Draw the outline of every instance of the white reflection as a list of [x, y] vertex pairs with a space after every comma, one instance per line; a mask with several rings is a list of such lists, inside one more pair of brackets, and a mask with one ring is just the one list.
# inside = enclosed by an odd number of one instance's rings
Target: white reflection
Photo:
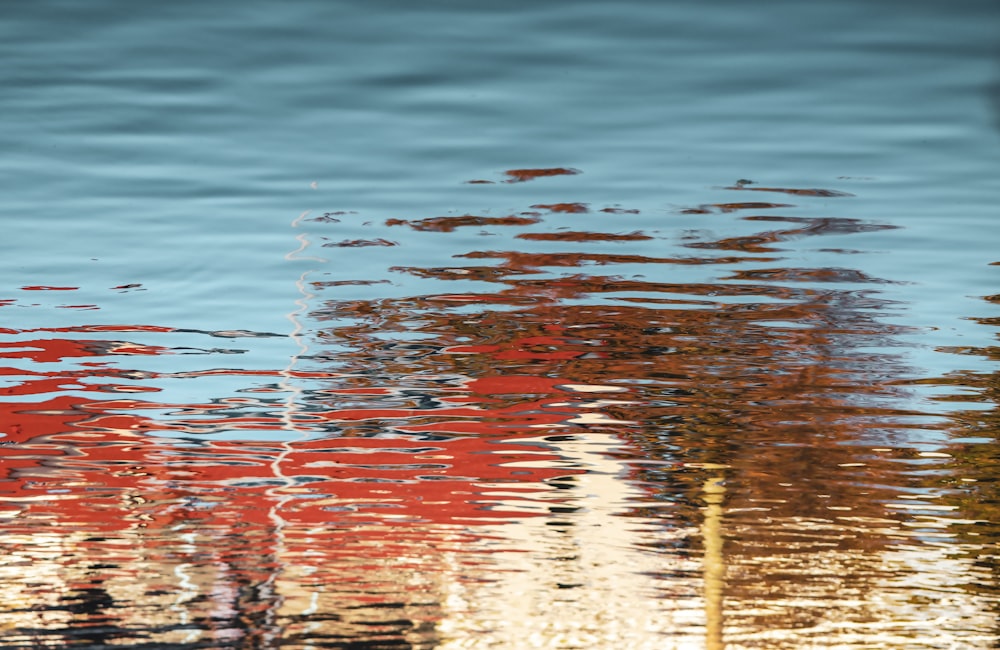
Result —
[[[606, 434], [588, 434], [546, 444], [556, 446], [561, 457], [588, 471], [574, 477], [573, 487], [563, 495], [573, 507], [546, 517], [531, 518], [495, 530], [502, 543], [492, 539], [492, 562], [489, 583], [449, 580], [439, 630], [443, 641], [436, 647], [449, 650], [460, 648], [626, 648], [658, 650], [705, 647], [705, 604], [696, 566], [682, 557], [642, 548], [664, 543], [663, 532], [623, 515], [646, 495], [624, 479], [624, 466], [612, 458], [620, 443]], [[653, 577], [668, 572], [681, 577], [670, 579], [671, 597], [663, 593], [664, 584]], [[695, 533], [687, 530], [678, 537]]]

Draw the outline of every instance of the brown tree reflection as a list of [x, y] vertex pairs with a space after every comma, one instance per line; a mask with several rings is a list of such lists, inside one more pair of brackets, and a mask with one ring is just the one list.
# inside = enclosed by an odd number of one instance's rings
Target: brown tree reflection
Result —
[[[626, 439], [635, 449], [620, 457], [646, 491], [646, 503], [633, 503], [633, 515], [658, 518], [667, 531], [700, 526], [704, 511], [724, 502], [724, 525], [705, 528], [725, 537], [724, 591], [729, 643], [742, 647], [796, 647], [880, 624], [886, 614], [863, 597], [893, 582], [880, 567], [912, 546], [943, 539], [941, 528], [961, 525], [961, 515], [948, 509], [920, 508], [918, 467], [944, 454], [914, 441], [947, 439], [948, 421], [918, 409], [908, 387], [913, 371], [895, 351], [907, 329], [891, 324], [896, 305], [878, 289], [897, 281], [848, 267], [781, 267], [782, 244], [809, 237], [840, 236], [889, 230], [896, 226], [848, 218], [750, 214], [739, 221], [771, 227], [748, 235], [688, 238], [681, 245], [690, 250], [736, 252], [739, 256], [651, 256], [615, 252], [622, 241], [651, 239], [641, 232], [580, 231], [578, 222], [550, 220], [530, 224], [497, 218], [488, 225], [512, 228], [509, 239], [582, 245], [579, 251], [478, 250], [458, 252], [445, 267], [392, 266], [393, 271], [443, 283], [440, 293], [331, 302], [316, 315], [334, 324], [322, 336], [338, 343], [334, 356], [352, 376], [463, 376], [525, 383], [520, 409], [541, 415], [571, 405], [595, 410], [584, 417], [553, 418], [547, 424], [569, 436], [609, 435]], [[529, 377], [589, 387], [587, 399], [530, 395]], [[901, 619], [878, 637], [887, 644], [904, 643], [929, 632], [901, 606]], [[726, 213], [794, 207], [787, 203], [710, 203], [684, 213]], [[830, 198], [852, 196], [837, 190], [757, 187], [744, 182], [727, 189]], [[710, 282], [670, 282], [673, 268], [704, 266]], [[531, 205], [567, 217], [590, 211], [581, 203]], [[946, 632], [960, 638], [971, 631], [952, 621]], [[449, 291], [447, 282], [466, 286], [472, 281], [483, 289]], [[686, 553], [669, 534], [662, 548]], [[919, 596], [894, 586], [900, 603]], [[720, 551], [715, 541], [706, 540], [706, 558]], [[421, 220], [390, 222], [420, 228]], [[419, 342], [391, 342], [395, 336], [416, 338]], [[663, 573], [664, 584], [677, 574]]]

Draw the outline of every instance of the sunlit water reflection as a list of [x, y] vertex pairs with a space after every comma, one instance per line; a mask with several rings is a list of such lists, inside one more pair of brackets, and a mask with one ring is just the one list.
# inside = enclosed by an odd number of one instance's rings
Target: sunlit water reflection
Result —
[[11, 164], [0, 316], [0, 544], [0, 648], [989, 648], [997, 644], [997, 293], [995, 135], [983, 100], [996, 7], [970, 1], [978, 20], [916, 4], [903, 15], [848, 2], [811, 11], [773, 8], [579, 4], [574, 12], [519, 4], [500, 10], [346, 8], [335, 16], [317, 5], [145, 8], [123, 16], [108, 2], [87, 10], [55, 1], [60, 18], [22, 6], [4, 28], [0, 53], [26, 63], [0, 71], [8, 116], [25, 129], [2, 136], [21, 161]]

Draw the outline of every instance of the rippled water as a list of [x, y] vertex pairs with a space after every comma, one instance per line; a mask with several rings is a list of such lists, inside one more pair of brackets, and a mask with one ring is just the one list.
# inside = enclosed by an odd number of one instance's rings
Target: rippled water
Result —
[[0, 173], [0, 271], [0, 648], [991, 648], [1000, 643], [998, 470], [1000, 215], [1000, 6], [986, 0], [940, 3], [555, 3], [79, 2], [10, 3], [0, 21]]

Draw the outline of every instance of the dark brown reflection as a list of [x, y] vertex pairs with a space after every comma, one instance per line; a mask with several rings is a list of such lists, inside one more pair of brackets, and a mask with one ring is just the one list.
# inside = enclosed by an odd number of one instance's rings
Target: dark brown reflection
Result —
[[536, 224], [540, 219], [533, 217], [518, 216], [490, 217], [467, 215], [450, 217], [436, 217], [411, 221], [396, 219], [387, 220], [385, 224], [390, 226], [401, 225], [408, 225], [415, 230], [433, 232], [453, 232], [456, 228], [470, 226], [522, 226]]
[[530, 206], [534, 209], [546, 210], [555, 213], [561, 213], [580, 214], [589, 212], [589, 207], [584, 203], [556, 203], [554, 204], [538, 204]]
[[565, 175], [575, 175], [581, 173], [579, 170], [571, 168], [563, 168], [517, 169], [505, 171], [503, 175], [507, 176], [507, 182], [524, 182], [540, 178]]
[[651, 240], [654, 237], [637, 232], [622, 234], [610, 233], [580, 232], [566, 231], [565, 232], [545, 233], [522, 233], [515, 236], [519, 239], [539, 241], [572, 241], [576, 242], [599, 241], [612, 241], [621, 242]]
[[741, 280], [791, 282], [837, 282], [860, 283], [885, 283], [889, 281], [879, 278], [874, 278], [863, 272], [855, 269], [826, 267], [818, 269], [797, 269], [793, 268], [761, 269], [738, 271], [732, 274], [728, 279]]
[[739, 202], [735, 203], [708, 204], [693, 208], [685, 209], [681, 211], [684, 214], [707, 214], [716, 211], [724, 213], [734, 212], [740, 210], [758, 210], [779, 208], [794, 207], [788, 204], [763, 202]]
[[849, 193], [837, 190], [813, 188], [800, 188], [766, 187], [756, 186], [753, 181], [745, 180], [740, 180], [735, 185], [727, 187], [724, 189], [788, 194], [797, 196], [816, 197], [851, 197], [855, 195]]
[[345, 240], [323, 244], [324, 247], [333, 247], [350, 248], [375, 246], [386, 247], [399, 246], [397, 242], [392, 241], [382, 238], [375, 239], [365, 239]]

